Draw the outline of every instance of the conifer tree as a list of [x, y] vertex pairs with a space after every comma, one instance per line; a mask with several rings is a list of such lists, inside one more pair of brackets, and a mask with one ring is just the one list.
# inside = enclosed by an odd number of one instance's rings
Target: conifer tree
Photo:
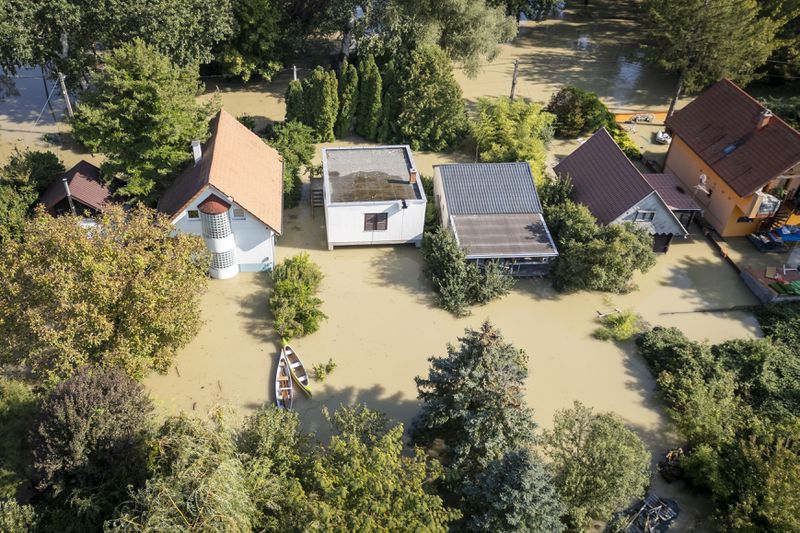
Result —
[[339, 111], [336, 126], [336, 136], [340, 138], [347, 136], [352, 130], [358, 96], [358, 76], [356, 68], [345, 59], [342, 66], [342, 73], [338, 83], [339, 97]]
[[359, 64], [359, 94], [357, 112], [356, 132], [361, 136], [369, 140], [376, 140], [378, 127], [381, 116], [382, 79], [373, 55], [369, 55]]
[[307, 124], [305, 109], [305, 97], [303, 87], [303, 83], [299, 80], [294, 80], [289, 83], [285, 96], [286, 108], [286, 113], [285, 122], [296, 120]]
[[400, 95], [398, 80], [400, 67], [393, 58], [385, 66], [382, 73], [383, 91], [381, 111], [381, 118], [378, 133], [378, 141], [383, 142], [390, 142], [397, 138], [398, 134], [395, 126], [395, 122], [399, 113], [398, 104]]
[[338, 112], [338, 83], [334, 71], [327, 72], [319, 65], [312, 72], [311, 76], [303, 81], [304, 104], [304, 113], [307, 124], [314, 130], [317, 142], [329, 142], [334, 140], [334, 128]]

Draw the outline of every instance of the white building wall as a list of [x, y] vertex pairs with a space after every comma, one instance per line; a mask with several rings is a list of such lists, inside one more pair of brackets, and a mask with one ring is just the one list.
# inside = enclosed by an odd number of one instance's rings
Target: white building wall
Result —
[[[275, 235], [273, 231], [245, 210], [245, 220], [233, 219], [231, 215], [234, 208], [242, 208], [236, 202], [230, 201], [232, 207], [228, 213], [232, 231], [236, 245], [236, 256], [240, 272], [271, 270], [275, 262]], [[187, 211], [194, 209], [212, 193], [224, 199], [229, 198], [215, 187], [207, 186], [174, 220], [175, 227], [183, 232], [202, 236], [202, 225], [200, 220], [188, 220]]]
[[[329, 250], [336, 246], [353, 245], [413, 243], [419, 246], [421, 242], [424, 228], [426, 202], [422, 200], [406, 201], [407, 208], [403, 209], [400, 201], [352, 203], [332, 203], [325, 206], [327, 237]], [[384, 213], [388, 213], [387, 229], [379, 231], [364, 231], [364, 215], [370, 213]]]
[[[613, 223], [632, 222], [645, 226], [651, 234], [671, 234], [677, 236], [685, 236], [687, 232], [669, 208], [657, 193], [653, 192], [644, 198], [612, 222]], [[653, 211], [655, 214], [653, 220], [648, 222], [636, 222], [636, 215], [638, 211]]]

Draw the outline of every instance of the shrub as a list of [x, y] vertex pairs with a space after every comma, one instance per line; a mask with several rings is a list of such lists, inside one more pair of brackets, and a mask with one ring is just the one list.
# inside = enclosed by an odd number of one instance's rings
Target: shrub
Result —
[[333, 359], [329, 359], [327, 363], [316, 364], [312, 366], [312, 372], [316, 380], [323, 382], [327, 377], [330, 374], [334, 371], [337, 366]]
[[800, 321], [800, 304], [791, 302], [783, 304], [775, 304], [759, 307], [755, 312], [764, 335], [777, 342], [781, 342], [786, 346], [792, 349], [796, 355], [800, 356]]
[[629, 340], [642, 331], [643, 327], [641, 318], [638, 314], [631, 310], [624, 310], [626, 311], [615, 312], [605, 315], [598, 319], [602, 327], [595, 330], [593, 335], [600, 340], [614, 340], [620, 342]]
[[243, 114], [237, 117], [237, 119], [239, 122], [250, 130], [256, 133], [256, 118], [248, 114]]
[[312, 333], [318, 330], [321, 322], [327, 317], [320, 309], [323, 302], [316, 296], [323, 276], [319, 268], [306, 253], [301, 253], [287, 259], [275, 266], [272, 273], [273, 289], [269, 302], [274, 318], [275, 328], [285, 343], [294, 338]]
[[468, 306], [476, 304], [483, 304], [509, 293], [515, 281], [506, 274], [502, 267], [496, 263], [488, 262], [482, 271], [473, 263], [467, 261], [464, 253], [447, 229], [440, 227], [432, 233], [426, 233], [423, 239], [422, 254], [426, 264], [424, 269], [438, 295], [439, 304], [445, 309], [458, 316], [469, 315]]
[[5, 500], [0, 498], [0, 530], [4, 533], [29, 533], [38, 530], [38, 518], [33, 508], [29, 505], [19, 505], [15, 500], [11, 499]]
[[310, 166], [314, 156], [315, 148], [312, 128], [294, 119], [292, 121], [274, 125], [271, 138], [265, 141], [277, 150], [283, 158], [283, 195], [285, 208], [293, 208], [299, 204], [302, 193], [302, 169]]
[[625, 130], [615, 125], [610, 128], [610, 132], [613, 138], [616, 143], [629, 159], [634, 160], [640, 160], [642, 156], [641, 151]]
[[567, 84], [559, 92], [555, 93], [548, 104], [547, 111], [556, 115], [555, 131], [558, 136], [566, 138], [573, 138], [583, 134], [593, 133], [603, 126], [611, 129], [615, 127], [614, 117], [600, 100], [595, 93], [588, 92]]
[[26, 468], [30, 461], [29, 455], [30, 451], [26, 441], [27, 434], [38, 411], [37, 397], [27, 385], [20, 381], [0, 376], [0, 501], [4, 498], [14, 498], [20, 485], [25, 478]]
[[138, 486], [143, 483], [146, 475], [146, 442], [150, 429], [149, 424], [153, 409], [152, 403], [141, 385], [132, 380], [122, 370], [104, 370], [83, 368], [58, 386], [41, 403], [40, 415], [30, 436], [36, 487], [48, 500], [48, 515], [60, 507], [64, 510], [56, 513], [58, 523], [70, 515], [71, 530], [96, 529], [115, 507], [125, 499], [127, 485]]
[[426, 196], [426, 207], [424, 227], [424, 232], [429, 233], [434, 232], [440, 223], [438, 210], [435, 203], [433, 179], [421, 174], [420, 181]]

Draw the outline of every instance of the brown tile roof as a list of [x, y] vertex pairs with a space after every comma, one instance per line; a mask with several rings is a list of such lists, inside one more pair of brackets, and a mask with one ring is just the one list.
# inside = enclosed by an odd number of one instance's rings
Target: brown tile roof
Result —
[[569, 175], [574, 185], [574, 200], [587, 206], [594, 216], [603, 224], [609, 224], [634, 205], [653, 192], [653, 188], [646, 182], [638, 170], [619, 148], [605, 128], [601, 128], [567, 157], [554, 167], [554, 171], [561, 176]]
[[757, 126], [760, 115], [766, 108], [729, 80], [723, 79], [708, 89], [666, 121], [667, 126], [710, 166], [740, 197], [748, 196], [782, 173], [800, 162], [800, 134], [776, 116], [772, 117], [766, 126], [758, 131]]
[[158, 203], [158, 209], [171, 217], [175, 217], [208, 185], [215, 187], [277, 233], [282, 231], [283, 162], [280, 154], [223, 109], [211, 122], [211, 136], [203, 147], [201, 162], [186, 169], [164, 193]]
[[684, 185], [680, 183], [677, 177], [670, 173], [664, 173], [660, 174], [644, 174], [642, 175], [655, 191], [656, 190], [671, 210], [694, 210], [701, 211], [702, 209], [693, 199], [693, 191], [687, 191]]
[[113, 202], [110, 189], [100, 180], [100, 169], [87, 161], [82, 160], [64, 174], [61, 179], [54, 181], [41, 195], [40, 201], [48, 210], [52, 208], [66, 197], [66, 192], [62, 180], [66, 177], [70, 190], [71, 196], [82, 204], [100, 212], [109, 204]]
[[209, 215], [215, 215], [225, 213], [231, 208], [231, 204], [220, 198], [216, 194], [211, 194], [198, 205], [198, 210]]

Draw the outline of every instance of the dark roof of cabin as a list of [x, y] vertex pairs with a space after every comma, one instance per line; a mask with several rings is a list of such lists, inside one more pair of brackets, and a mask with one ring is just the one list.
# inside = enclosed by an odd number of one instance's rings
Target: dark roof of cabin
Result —
[[97, 211], [102, 211], [108, 204], [112, 203], [111, 191], [102, 181], [100, 177], [100, 169], [96, 166], [83, 159], [64, 174], [61, 179], [56, 180], [41, 194], [40, 201], [49, 210], [67, 197], [62, 178], [66, 178], [70, 189], [71, 196], [80, 203]]
[[647, 183], [639, 171], [621, 150], [605, 128], [602, 128], [553, 168], [558, 175], [570, 177], [574, 186], [574, 200], [587, 206], [594, 216], [603, 224], [609, 224], [644, 198], [653, 192], [653, 188]]
[[778, 117], [771, 117], [767, 125], [758, 130], [757, 126], [762, 112], [766, 110], [764, 106], [729, 80], [723, 79], [712, 86], [667, 120], [666, 125], [701, 158], [738, 194], [743, 197], [751, 194], [785, 171], [800, 163], [800, 134]]
[[453, 215], [486, 214], [540, 213], [542, 209], [535, 187], [529, 164], [525, 162], [511, 163], [446, 164], [436, 166], [440, 174], [449, 213]]

